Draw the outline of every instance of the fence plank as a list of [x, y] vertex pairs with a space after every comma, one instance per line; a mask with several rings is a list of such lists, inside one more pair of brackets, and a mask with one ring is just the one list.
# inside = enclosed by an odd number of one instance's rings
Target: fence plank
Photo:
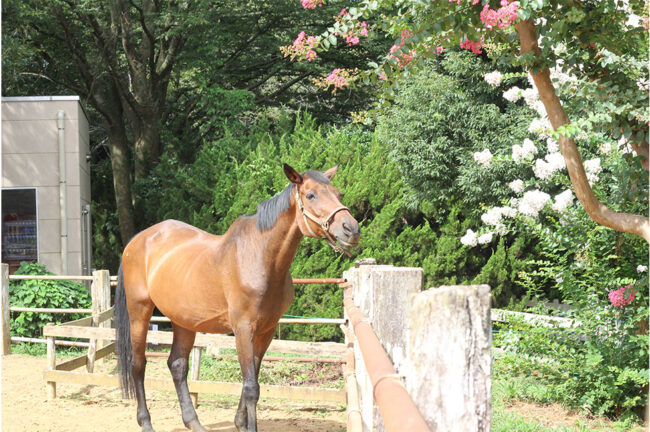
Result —
[[[309, 387], [298, 387], [282, 386], [260, 385], [260, 397], [336, 403], [345, 405], [345, 391], [341, 389], [328, 389]], [[46, 370], [43, 375], [47, 382], [119, 387], [119, 377], [115, 375], [91, 374], [53, 370]], [[220, 394], [241, 395], [241, 383], [228, 383], [209, 381], [198, 381], [188, 380], [189, 392]], [[146, 377], [144, 383], [146, 390], [175, 390], [172, 379], [154, 378]]]
[[[320, 356], [343, 356], [347, 350], [345, 344], [332, 342], [309, 342], [282, 340], [274, 339], [267, 351]], [[77, 326], [57, 326], [49, 324], [43, 328], [43, 336], [69, 337], [91, 339], [102, 339], [115, 340], [115, 329]], [[235, 341], [234, 336], [211, 334], [197, 333], [194, 346], [222, 348], [235, 348]], [[147, 343], [171, 344], [173, 339], [173, 332], [163, 331], [149, 331], [147, 337]]]

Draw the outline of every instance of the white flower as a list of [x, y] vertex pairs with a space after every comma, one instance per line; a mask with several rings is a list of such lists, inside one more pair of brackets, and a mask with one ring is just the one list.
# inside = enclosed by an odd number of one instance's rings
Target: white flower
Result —
[[600, 158], [594, 158], [584, 162], [584, 166], [589, 184], [592, 185], [598, 181], [598, 173], [602, 172], [602, 168], [600, 164]]
[[551, 135], [548, 133], [552, 128], [550, 122], [547, 118], [537, 118], [533, 119], [529, 126], [528, 131], [532, 133], [536, 133], [544, 137], [548, 137]]
[[598, 145], [598, 147], [600, 152], [604, 155], [606, 155], [610, 153], [612, 149], [612, 146], [610, 142], [604, 142]]
[[563, 43], [559, 43], [552, 48], [555, 54], [558, 55], [565, 53], [567, 49], [565, 45]]
[[547, 151], [550, 153], [555, 153], [559, 151], [559, 147], [558, 142], [554, 139], [552, 138], [548, 138], [546, 142], [547, 144]]
[[566, 209], [573, 204], [573, 193], [568, 189], [563, 192], [555, 196], [555, 201], [552, 205], [553, 209], [558, 212], [562, 212]]
[[486, 73], [484, 76], [485, 81], [490, 85], [494, 87], [495, 87], [499, 86], [502, 81], [503, 77], [501, 73], [498, 71], [492, 71], [494, 72]]
[[501, 214], [500, 209], [499, 207], [495, 207], [490, 209], [485, 213], [481, 216], [481, 220], [486, 224], [495, 226], [501, 223]]
[[477, 238], [479, 239], [477, 240], [479, 244], [486, 244], [491, 242], [493, 238], [493, 234], [492, 232], [488, 232], [484, 234], [483, 234]]
[[511, 218], [516, 216], [516, 210], [510, 207], [495, 207], [490, 209], [485, 213], [481, 216], [481, 220], [488, 225], [497, 226], [497, 227], [502, 225], [501, 218], [505, 216]]
[[523, 142], [523, 147], [522, 147], [524, 154], [525, 159], [527, 157], [532, 156], [538, 153], [538, 150], [534, 142], [528, 138], [525, 138]]
[[550, 199], [550, 197], [548, 194], [538, 190], [533, 190], [525, 193], [519, 203], [518, 209], [522, 214], [533, 217], [536, 217]]
[[460, 240], [463, 245], [473, 247], [477, 245], [478, 243], [478, 239], [476, 233], [470, 229], [468, 229], [466, 233]]
[[569, 82], [577, 81], [577, 78], [574, 76], [566, 73], [562, 71], [561, 66], [555, 66], [557, 67], [550, 68], [550, 77], [553, 82], [559, 86], [561, 86]]
[[546, 180], [551, 177], [554, 171], [552, 167], [549, 163], [542, 159], [537, 159], [533, 170], [536, 177], [543, 180]]
[[508, 184], [511, 190], [512, 190], [516, 193], [521, 193], [524, 189], [524, 185], [523, 180], [519, 179], [516, 179]]
[[503, 97], [507, 100], [511, 102], [516, 102], [522, 97], [521, 93], [521, 89], [516, 86], [514, 86], [503, 93]]
[[527, 88], [522, 91], [522, 98], [523, 96], [525, 102], [529, 107], [534, 108], [534, 106], [535, 102], [539, 100], [539, 96], [537, 90], [534, 88]]
[[644, 265], [639, 265], [636, 270], [637, 270], [638, 273], [643, 273], [647, 271], [648, 269], [648, 267]]
[[473, 156], [476, 162], [485, 167], [488, 168], [493, 157], [489, 149], [484, 149], [483, 151], [479, 152], [475, 152], [474, 151]]
[[512, 150], [512, 159], [516, 162], [520, 162], [520, 161], [538, 153], [538, 150], [534, 142], [528, 138], [526, 138], [523, 143], [523, 147], [517, 144], [513, 145]]
[[517, 210], [514, 208], [506, 206], [502, 207], [501, 208], [501, 213], [504, 217], [513, 218], [516, 216]]
[[531, 105], [529, 106], [533, 109], [543, 118], [547, 116], [547, 113], [544, 105], [542, 101], [541, 100], [537, 100]]
[[553, 153], [551, 153], [547, 154], [545, 158], [546, 160], [551, 166], [554, 171], [560, 170], [565, 168], [566, 166], [565, 160], [561, 153], [557, 152]]

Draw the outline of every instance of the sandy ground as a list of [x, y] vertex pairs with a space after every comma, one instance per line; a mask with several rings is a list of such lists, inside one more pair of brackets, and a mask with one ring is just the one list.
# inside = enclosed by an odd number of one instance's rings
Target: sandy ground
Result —
[[[130, 431], [140, 431], [135, 418], [136, 406], [134, 401], [123, 401], [117, 388], [62, 384], [57, 384], [57, 400], [47, 400], [42, 372], [46, 367], [46, 358], [14, 354], [2, 357], [2, 432], [35, 431], [39, 432]], [[346, 414], [342, 406], [261, 399], [258, 405], [258, 426], [260, 431], [277, 432], [337, 432], [346, 430]], [[235, 397], [200, 394], [197, 412], [200, 420], [209, 431], [236, 432], [233, 421], [238, 401]], [[147, 397], [153, 425], [157, 432], [187, 432], [182, 422], [175, 393], [166, 391], [147, 391]], [[161, 359], [149, 359], [147, 374], [153, 377], [166, 372]], [[112, 362], [102, 360], [99, 369], [109, 370], [114, 367]]]

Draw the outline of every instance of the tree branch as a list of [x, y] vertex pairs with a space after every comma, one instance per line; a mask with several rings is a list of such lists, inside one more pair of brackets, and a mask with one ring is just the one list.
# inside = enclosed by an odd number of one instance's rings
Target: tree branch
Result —
[[[587, 213], [595, 222], [618, 231], [632, 233], [642, 237], [650, 243], [650, 221], [647, 217], [613, 211], [597, 199], [588, 181], [580, 155], [574, 140], [561, 135], [559, 141], [560, 150], [564, 157], [569, 175], [577, 197]], [[563, 108], [552, 83], [549, 69], [546, 67], [534, 74], [532, 65], [527, 65], [532, 76], [552, 126], [556, 130], [562, 126], [571, 123]], [[537, 43], [537, 37], [535, 25], [531, 20], [525, 20], [516, 24], [515, 28], [520, 38], [521, 54], [533, 52], [539, 60], [541, 53]]]

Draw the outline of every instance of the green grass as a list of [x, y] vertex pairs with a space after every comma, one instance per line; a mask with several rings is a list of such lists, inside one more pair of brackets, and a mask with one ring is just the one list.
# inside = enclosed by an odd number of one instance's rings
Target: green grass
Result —
[[[613, 422], [605, 418], [599, 418], [587, 421], [586, 419], [575, 419], [573, 426], [561, 426], [549, 427], [533, 419], [527, 419], [518, 412], [506, 410], [517, 401], [533, 402], [542, 405], [546, 405], [557, 402], [549, 388], [537, 382], [532, 377], [493, 376], [492, 389], [492, 432], [586, 432], [590, 431], [601, 432], [607, 432], [640, 431], [644, 430], [641, 426], [631, 420], [625, 421]], [[549, 416], [558, 416], [558, 408], [549, 411]]]

